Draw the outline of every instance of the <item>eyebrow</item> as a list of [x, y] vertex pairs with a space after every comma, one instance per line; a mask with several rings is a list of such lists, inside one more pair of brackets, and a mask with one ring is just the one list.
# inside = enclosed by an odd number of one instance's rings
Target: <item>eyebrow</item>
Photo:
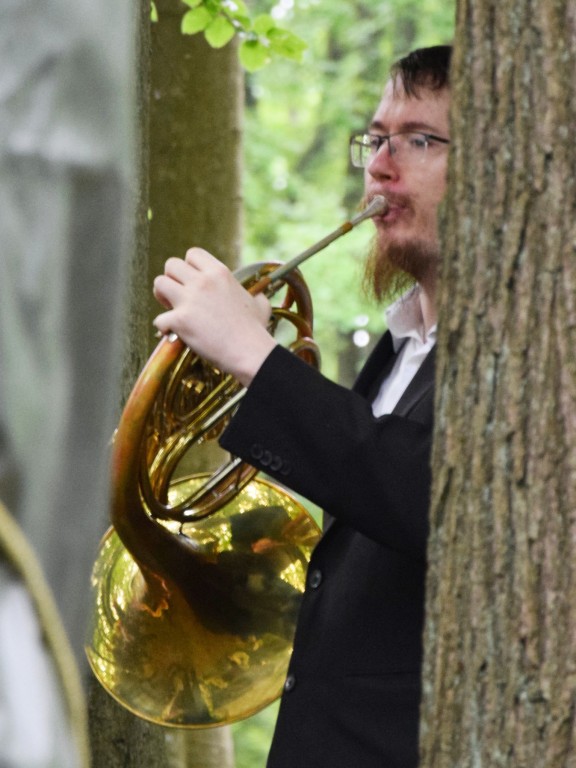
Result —
[[[424, 122], [411, 121], [400, 124], [400, 132], [411, 131], [436, 134], [443, 133], [434, 126]], [[376, 130], [381, 132], [384, 134], [387, 132], [384, 124], [377, 120], [371, 122], [369, 126], [369, 130]]]

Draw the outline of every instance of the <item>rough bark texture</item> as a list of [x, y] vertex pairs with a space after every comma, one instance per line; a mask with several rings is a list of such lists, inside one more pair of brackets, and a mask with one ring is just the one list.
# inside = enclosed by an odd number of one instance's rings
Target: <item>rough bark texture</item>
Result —
[[[136, 53], [137, 122], [135, 136], [137, 146], [133, 204], [133, 244], [127, 265], [121, 328], [117, 330], [123, 349], [120, 399], [117, 404], [118, 414], [148, 356], [148, 312], [150, 292], [147, 273], [149, 242], [147, 214], [149, 193], [148, 150], [150, 55], [150, 9], [148, 0], [139, 0], [134, 9], [140, 14], [139, 23], [135, 25], [136, 41], [135, 49]], [[147, 768], [151, 766], [169, 766], [165, 729], [142, 720], [117, 704], [91, 675], [87, 682], [92, 768]]]
[[[173, 0], [156, 1], [160, 21], [152, 26], [150, 36], [145, 20], [141, 51], [141, 93], [151, 97], [141, 101], [142, 163], [139, 190], [137, 249], [131, 270], [129, 304], [130, 308], [125, 375], [126, 395], [150, 350], [157, 344], [150, 321], [161, 309], [152, 298], [151, 285], [153, 277], [163, 271], [164, 261], [170, 256], [184, 256], [185, 250], [192, 245], [202, 245], [233, 267], [239, 255], [241, 228], [241, 140], [242, 80], [235, 43], [219, 51], [211, 49], [201, 36], [187, 37], [180, 33], [180, 20], [185, 6]], [[231, 734], [227, 728], [204, 731], [166, 729], [141, 721], [119, 708], [113, 701], [103, 702], [94, 691], [90, 703], [100, 719], [92, 718], [93, 732], [105, 731], [108, 741], [94, 745], [96, 766], [165, 766], [169, 768], [231, 768], [234, 762]], [[143, 224], [143, 212], [150, 208], [149, 228]], [[146, 75], [150, 66], [150, 84]]]
[[[201, 246], [232, 267], [236, 266], [241, 251], [241, 153], [243, 96], [242, 77], [234, 41], [222, 49], [213, 50], [201, 35], [185, 36], [179, 32], [183, 6], [175, 0], [162, 0], [156, 3], [161, 21], [152, 28], [152, 77], [150, 141], [150, 204], [151, 212], [150, 241], [150, 280], [163, 271], [165, 260], [171, 256], [184, 257], [186, 250], [193, 246]], [[151, 317], [155, 316], [160, 309], [154, 301]]]
[[[242, 214], [241, 178], [242, 156], [243, 75], [239, 63], [235, 39], [222, 49], [212, 49], [201, 35], [185, 36], [179, 30], [185, 6], [177, 0], [160, 0], [157, 4], [160, 22], [151, 26], [150, 166], [150, 237], [149, 280], [151, 286], [154, 277], [163, 272], [166, 259], [172, 256], [183, 257], [188, 247], [201, 246], [232, 268], [238, 265], [241, 250]], [[186, 467], [186, 459], [181, 465], [183, 473], [211, 471], [222, 462], [223, 454], [215, 443], [208, 443], [201, 454], [195, 453], [193, 465]], [[149, 316], [150, 350], [156, 345], [152, 320], [162, 309], [152, 297], [150, 288]]]
[[150, 79], [151, 60], [150, 51], [150, 3], [146, 0], [136, 0], [134, 9], [139, 15], [138, 22], [135, 26], [136, 44], [135, 80], [136, 90], [135, 106], [136, 110], [135, 141], [137, 149], [135, 155], [133, 211], [133, 245], [127, 270], [123, 323], [123, 359], [121, 397], [118, 406], [119, 410], [127, 398], [137, 377], [149, 356], [148, 333], [149, 307], [151, 299], [148, 277], [150, 238], [148, 216], [150, 189], [149, 169]]
[[432, 503], [421, 765], [432, 768], [520, 766], [555, 768], [576, 765], [575, 727], [576, 653], [575, 553], [576, 467], [576, 219], [574, 122], [576, 117], [576, 7], [567, 0], [520, 0], [498, 4], [490, 0], [460, 0], [458, 11], [453, 87], [453, 149], [449, 193], [445, 208], [445, 259], [442, 271], [436, 436], [433, 457], [435, 478]]

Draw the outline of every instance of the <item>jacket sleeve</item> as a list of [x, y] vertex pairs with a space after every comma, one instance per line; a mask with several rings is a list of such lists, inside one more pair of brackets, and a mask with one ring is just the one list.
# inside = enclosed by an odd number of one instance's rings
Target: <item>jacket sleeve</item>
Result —
[[368, 401], [357, 393], [332, 382], [279, 345], [270, 354], [250, 386], [238, 410], [220, 439], [223, 447], [324, 509], [333, 517], [382, 544], [424, 559], [428, 529], [428, 511], [431, 475], [429, 470], [432, 426], [391, 414], [375, 419]]

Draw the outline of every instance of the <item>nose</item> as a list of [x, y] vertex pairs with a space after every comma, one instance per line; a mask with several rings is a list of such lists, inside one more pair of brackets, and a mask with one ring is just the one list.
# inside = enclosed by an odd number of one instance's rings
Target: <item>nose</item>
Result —
[[394, 160], [394, 151], [391, 146], [389, 140], [386, 140], [374, 154], [366, 166], [366, 173], [374, 178], [397, 178], [398, 174], [398, 167]]

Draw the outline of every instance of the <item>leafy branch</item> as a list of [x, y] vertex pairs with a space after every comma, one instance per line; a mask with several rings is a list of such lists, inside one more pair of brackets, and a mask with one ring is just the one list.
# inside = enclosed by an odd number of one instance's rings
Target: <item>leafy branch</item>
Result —
[[[297, 61], [301, 60], [306, 44], [302, 39], [288, 30], [277, 25], [273, 17], [268, 14], [259, 14], [253, 18], [243, 0], [183, 0], [188, 9], [182, 17], [181, 28], [182, 33], [190, 35], [203, 33], [208, 43], [214, 48], [224, 47], [236, 34], [241, 39], [239, 54], [241, 64], [249, 72], [255, 71], [266, 65], [274, 55]], [[155, 3], [151, 1], [151, 21], [158, 21], [158, 14]]]

